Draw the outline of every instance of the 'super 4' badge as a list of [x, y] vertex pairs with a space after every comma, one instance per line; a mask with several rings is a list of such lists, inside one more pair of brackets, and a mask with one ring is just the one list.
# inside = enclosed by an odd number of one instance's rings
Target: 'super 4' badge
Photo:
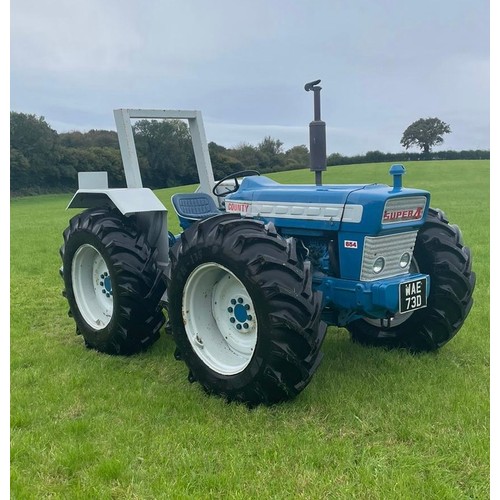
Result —
[[383, 222], [400, 222], [404, 221], [421, 220], [423, 213], [423, 208], [419, 207], [414, 209], [398, 210], [385, 210], [383, 216]]
[[423, 218], [427, 202], [427, 198], [424, 196], [404, 196], [387, 199], [382, 216], [382, 223], [387, 224], [418, 221]]

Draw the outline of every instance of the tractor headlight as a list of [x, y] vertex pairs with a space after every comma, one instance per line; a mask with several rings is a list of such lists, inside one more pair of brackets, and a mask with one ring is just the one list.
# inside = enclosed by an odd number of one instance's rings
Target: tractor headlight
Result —
[[411, 256], [409, 252], [406, 252], [402, 254], [402, 255], [399, 262], [399, 266], [404, 269], [405, 268], [409, 265], [411, 260]]
[[385, 264], [385, 260], [383, 257], [379, 257], [374, 261], [373, 266], [373, 271], [375, 274], [379, 274], [384, 268]]

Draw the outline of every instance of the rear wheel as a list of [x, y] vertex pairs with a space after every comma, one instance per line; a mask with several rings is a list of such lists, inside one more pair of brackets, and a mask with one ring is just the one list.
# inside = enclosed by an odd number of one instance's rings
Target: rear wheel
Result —
[[355, 321], [347, 326], [354, 341], [370, 346], [397, 347], [406, 348], [415, 352], [436, 350], [451, 340], [461, 327], [470, 312], [473, 302], [472, 294], [475, 286], [475, 273], [471, 270], [472, 262], [470, 249], [464, 245], [460, 229], [455, 225], [450, 225], [443, 212], [439, 210], [430, 209], [425, 223], [418, 233], [414, 251], [413, 271], [429, 274], [431, 287], [427, 307], [410, 313], [396, 315], [390, 326], [385, 329], [380, 325], [380, 321], [365, 319]]
[[68, 301], [71, 315], [75, 320], [78, 333], [83, 335], [87, 346], [111, 354], [131, 354], [146, 348], [158, 339], [160, 329], [165, 320], [159, 301], [166, 288], [162, 275], [156, 264], [156, 250], [150, 247], [144, 235], [136, 226], [133, 218], [126, 218], [117, 211], [103, 208], [88, 210], [72, 218], [69, 226], [63, 233], [64, 243], [60, 251], [63, 263], [62, 273], [65, 286], [64, 294]]
[[228, 214], [197, 222], [184, 232], [180, 240], [171, 250], [171, 268], [168, 279], [169, 315], [177, 348], [177, 355], [188, 365], [190, 381], [197, 380], [207, 392], [250, 404], [272, 404], [292, 398], [302, 391], [310, 381], [318, 366], [321, 358], [320, 349], [327, 327], [320, 319], [321, 296], [313, 291], [309, 264], [297, 247], [295, 240], [283, 240], [274, 229], [258, 221], [242, 219], [238, 216]]

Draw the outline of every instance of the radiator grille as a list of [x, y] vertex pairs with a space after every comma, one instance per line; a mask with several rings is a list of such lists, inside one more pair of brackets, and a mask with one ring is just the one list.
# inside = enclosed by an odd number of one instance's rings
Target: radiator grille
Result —
[[[402, 255], [407, 251], [412, 258], [417, 234], [417, 230], [393, 235], [374, 237], [365, 236], [360, 281], [371, 281], [400, 275], [409, 274], [410, 264], [405, 268], [400, 268], [400, 260]], [[378, 257], [383, 257], [385, 260], [385, 265], [383, 270], [377, 274], [373, 271], [373, 264]]]

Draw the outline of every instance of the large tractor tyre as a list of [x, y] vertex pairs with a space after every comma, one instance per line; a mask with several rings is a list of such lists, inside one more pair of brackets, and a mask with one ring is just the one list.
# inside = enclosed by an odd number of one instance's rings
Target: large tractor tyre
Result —
[[82, 334], [87, 346], [108, 354], [132, 354], [146, 349], [159, 338], [159, 331], [165, 320], [160, 304], [166, 285], [161, 271], [156, 264], [156, 250], [149, 245], [145, 236], [136, 226], [134, 217], [128, 218], [123, 216], [116, 210], [101, 208], [87, 210], [71, 219], [69, 227], [63, 233], [64, 243], [60, 250], [63, 263], [62, 274], [65, 286], [64, 294], [69, 302], [70, 314], [77, 324], [77, 333]]
[[240, 401], [252, 406], [263, 404], [269, 405], [293, 398], [307, 386], [316, 370], [322, 357], [320, 350], [326, 331], [326, 326], [321, 320], [321, 295], [312, 291], [311, 265], [305, 258], [305, 253], [295, 240], [281, 238], [272, 226], [230, 214], [226, 214], [197, 222], [184, 232], [170, 253], [171, 268], [168, 277], [169, 315], [177, 348], [176, 356], [185, 361], [189, 370], [189, 381], [198, 381], [208, 393], [219, 395], [230, 401]]
[[380, 325], [380, 320], [360, 319], [348, 325], [353, 340], [365, 345], [392, 348], [405, 348], [413, 352], [433, 351], [441, 347], [454, 337], [463, 324], [471, 309], [473, 302], [472, 294], [475, 286], [475, 273], [471, 270], [472, 262], [470, 249], [463, 244], [462, 234], [458, 226], [449, 224], [443, 212], [439, 210], [430, 209], [425, 223], [417, 235], [412, 266], [412, 271], [430, 275], [430, 291], [427, 307], [410, 313], [397, 314], [388, 327], [384, 328]]

